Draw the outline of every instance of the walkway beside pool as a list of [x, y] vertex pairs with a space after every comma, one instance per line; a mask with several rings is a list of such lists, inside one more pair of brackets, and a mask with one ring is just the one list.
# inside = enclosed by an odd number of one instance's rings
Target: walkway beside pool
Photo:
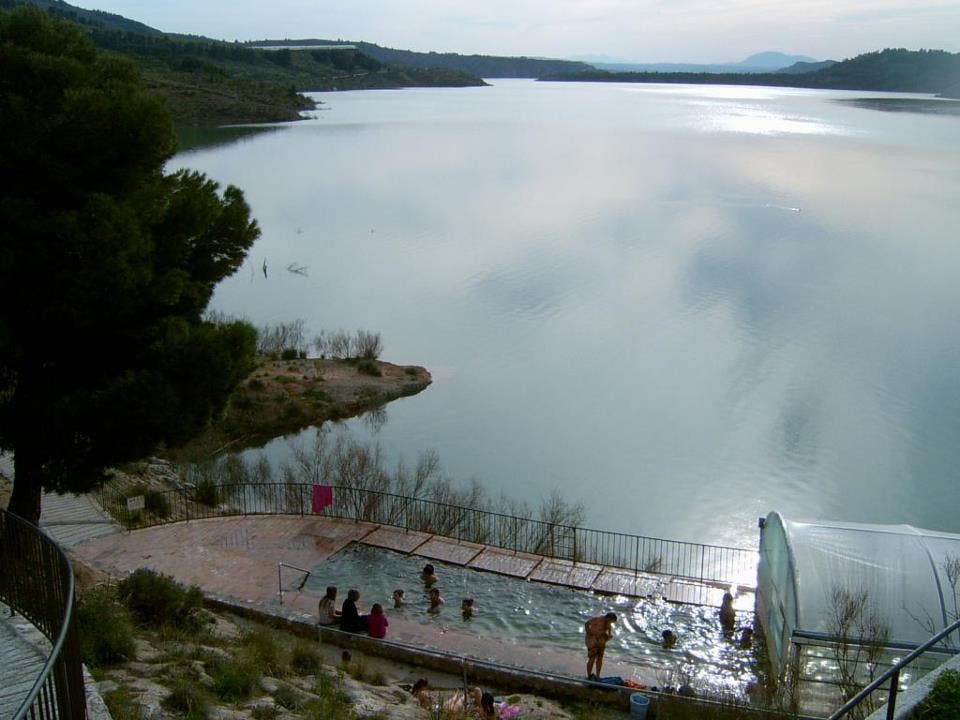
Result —
[[[230, 516], [181, 522], [90, 539], [71, 548], [76, 558], [118, 578], [143, 567], [171, 576], [181, 583], [196, 585], [213, 598], [268, 613], [308, 620], [316, 618], [317, 594], [295, 590], [302, 575], [296, 568], [310, 569], [355, 542], [502, 575], [582, 589], [641, 597], [656, 593], [676, 602], [694, 594], [718, 606], [724, 589], [699, 585], [689, 580], [561, 561], [375, 524], [315, 516]], [[585, 653], [527, 647], [505, 639], [471, 633], [459, 623], [425, 625], [392, 613], [390, 639], [460, 656], [578, 678], [585, 674]], [[603, 674], [623, 676], [648, 685], [663, 684], [653, 669], [619, 661], [609, 652]], [[737, 596], [738, 609], [753, 610], [752, 591]], [[279, 590], [281, 582], [284, 589], [282, 605]], [[361, 599], [362, 610], [370, 607]]]

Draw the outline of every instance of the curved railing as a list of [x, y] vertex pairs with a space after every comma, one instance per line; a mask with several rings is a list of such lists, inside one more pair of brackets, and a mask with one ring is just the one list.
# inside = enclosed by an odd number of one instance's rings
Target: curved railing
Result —
[[890, 685], [886, 705], [886, 714], [887, 720], [892, 720], [895, 716], [896, 702], [899, 686], [899, 678], [900, 672], [904, 667], [936, 645], [950, 634], [960, 629], [960, 619], [958, 619], [911, 652], [865, 687], [840, 708], [831, 715], [827, 720], [839, 720], [845, 717], [862, 703], [876, 690], [889, 681]]
[[[334, 486], [318, 511], [325, 516], [389, 525], [519, 552], [617, 568], [637, 573], [646, 572], [681, 577], [721, 586], [733, 584], [752, 589], [756, 581], [757, 551], [748, 549], [710, 545], [589, 529], [365, 489]], [[128, 528], [227, 515], [276, 514], [310, 515], [314, 510], [313, 493], [318, 486], [295, 483], [243, 483], [207, 488], [208, 492], [169, 490], [132, 498], [104, 489], [100, 495], [101, 505]]]
[[0, 598], [14, 611], [23, 615], [50, 641], [52, 648], [46, 662], [31, 689], [13, 716], [13, 720], [84, 720], [86, 716], [86, 699], [74, 615], [75, 606], [73, 572], [68, 559], [59, 547], [35, 526], [4, 510], [0, 510]]

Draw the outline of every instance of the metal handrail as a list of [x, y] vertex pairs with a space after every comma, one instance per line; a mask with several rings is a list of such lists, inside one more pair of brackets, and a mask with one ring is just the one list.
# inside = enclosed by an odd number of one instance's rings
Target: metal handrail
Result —
[[51, 651], [33, 686], [14, 715], [12, 720], [84, 720], [86, 716], [86, 697], [73, 611], [75, 606], [74, 577], [70, 562], [58, 545], [33, 525], [5, 510], [0, 510], [0, 536], [4, 540], [0, 547], [0, 596], [14, 610], [32, 622], [52, 643]]
[[[755, 586], [756, 550], [672, 540], [564, 525], [412, 497], [346, 486], [332, 486], [334, 503], [322, 509], [322, 515], [397, 527], [409, 531], [421, 531], [508, 550], [626, 570], [635, 574], [653, 572], [720, 586], [735, 584], [751, 589]], [[130, 529], [184, 520], [219, 517], [227, 515], [276, 514], [311, 515], [311, 483], [239, 483], [218, 486], [219, 499], [228, 499], [214, 507], [202, 504], [184, 490], [168, 490], [161, 493], [169, 499], [170, 516], [162, 518], [128, 510], [124, 494], [101, 488], [100, 504]]]
[[296, 570], [305, 574], [298, 587], [297, 590], [301, 590], [312, 573], [312, 571], [279, 561], [278, 566], [278, 585], [279, 601], [282, 606], [283, 602], [282, 569], [285, 567]]
[[960, 618], [933, 636], [915, 649], [865, 687], [830, 716], [827, 720], [838, 720], [846, 715], [889, 679], [890, 685], [887, 702], [887, 720], [893, 720], [894, 716], [899, 683], [900, 670], [908, 664], [931, 648], [945, 637], [960, 628]]

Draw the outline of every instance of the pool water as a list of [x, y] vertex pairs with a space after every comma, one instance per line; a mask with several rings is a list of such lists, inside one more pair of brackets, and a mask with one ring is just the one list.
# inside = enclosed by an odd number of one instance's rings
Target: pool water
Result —
[[[697, 687], [719, 691], [742, 691], [747, 683], [755, 680], [754, 652], [723, 636], [716, 608], [669, 603], [661, 599], [641, 599], [617, 595], [609, 596], [513, 578], [354, 543], [314, 568], [303, 589], [321, 596], [329, 584], [338, 587], [340, 602], [350, 587], [361, 591], [360, 607], [367, 608], [379, 601], [389, 614], [425, 624], [463, 625], [464, 630], [490, 637], [499, 637], [528, 647], [583, 652], [583, 624], [588, 618], [611, 611], [618, 614], [614, 637], [607, 646], [607, 657], [656, 669], [655, 676], [662, 685], [690, 683]], [[445, 601], [439, 613], [429, 613], [427, 593], [418, 575], [427, 561], [433, 564], [440, 581], [436, 585]], [[664, 650], [661, 645], [661, 632], [669, 628], [679, 637], [674, 649]], [[462, 619], [461, 600], [467, 597], [474, 598], [474, 616], [468, 620]], [[399, 588], [404, 590], [406, 605], [394, 610], [391, 594]], [[752, 625], [752, 613], [737, 613], [737, 629]]]

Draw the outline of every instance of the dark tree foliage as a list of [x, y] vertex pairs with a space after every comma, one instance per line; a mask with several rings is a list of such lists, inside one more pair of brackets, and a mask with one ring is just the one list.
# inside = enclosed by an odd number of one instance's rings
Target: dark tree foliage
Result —
[[221, 410], [235, 385], [249, 373], [253, 359], [256, 332], [245, 323], [212, 324], [201, 319], [217, 282], [237, 270], [259, 232], [239, 189], [230, 186], [220, 193], [216, 184], [193, 171], [165, 175], [162, 168], [176, 147], [172, 125], [162, 101], [144, 90], [136, 70], [128, 62], [99, 54], [80, 30], [33, 8], [0, 13], [0, 254], [0, 448], [15, 451], [15, 483], [9, 509], [34, 522], [39, 518], [41, 490], [87, 491], [101, 481], [106, 466], [142, 457], [160, 443], [186, 440]]

